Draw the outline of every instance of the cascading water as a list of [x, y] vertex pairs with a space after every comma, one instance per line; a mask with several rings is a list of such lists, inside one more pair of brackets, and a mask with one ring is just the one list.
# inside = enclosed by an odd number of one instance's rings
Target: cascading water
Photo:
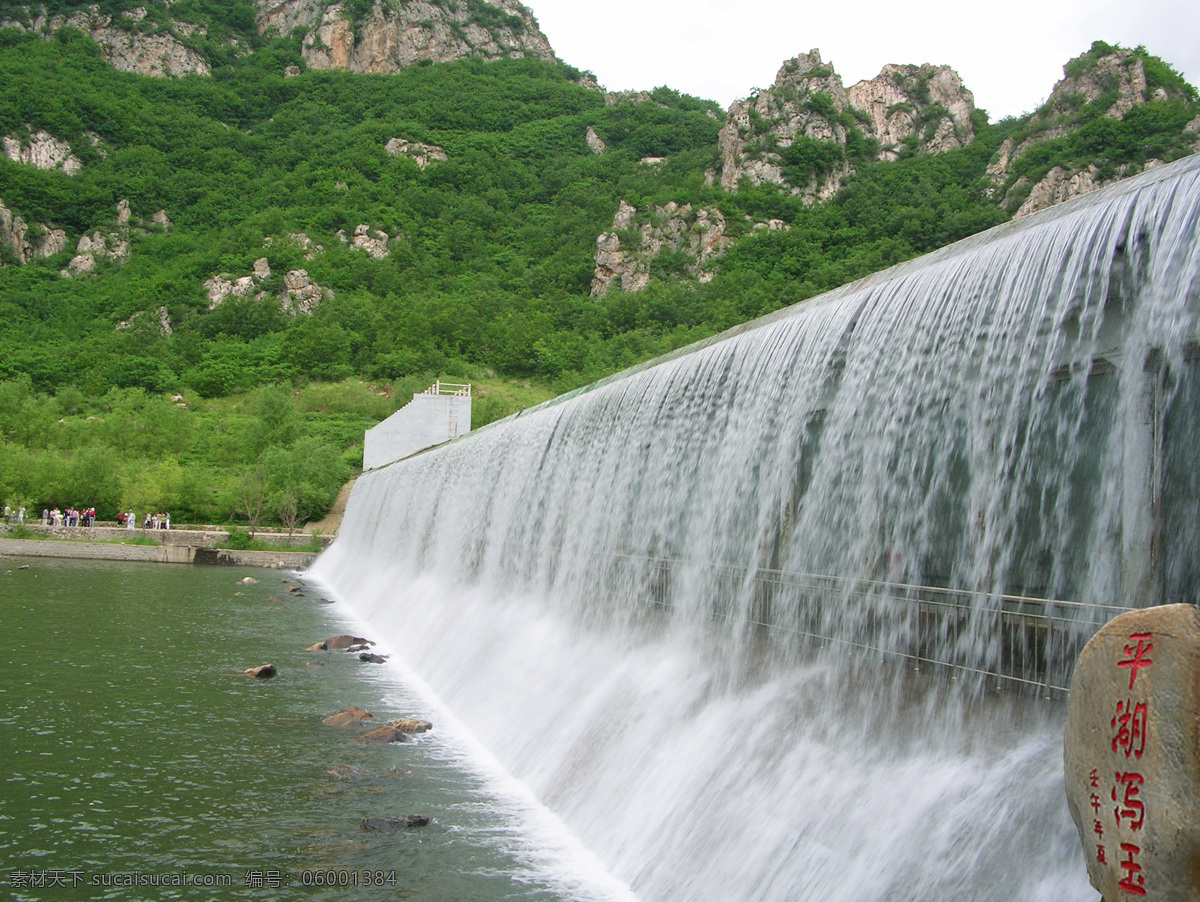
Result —
[[1192, 158], [959, 243], [361, 477], [338, 539], [314, 570], [401, 654], [468, 728], [643, 900], [1094, 899], [1061, 790], [1061, 692], [1078, 645], [1117, 608], [1195, 599], [1200, 575], [1200, 478], [1196, 464], [1200, 410], [1200, 158]]

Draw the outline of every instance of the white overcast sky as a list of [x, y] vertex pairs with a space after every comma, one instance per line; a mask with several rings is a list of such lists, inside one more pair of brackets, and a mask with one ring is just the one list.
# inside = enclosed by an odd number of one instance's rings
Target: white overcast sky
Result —
[[1200, 85], [1200, 0], [1008, 0], [1002, 3], [980, 3], [967, 0], [820, 0], [614, 0], [592, 3], [575, 0], [525, 0], [561, 61], [594, 74], [607, 90], [647, 90], [661, 85], [727, 105], [773, 83], [782, 62], [816, 47], [847, 85], [876, 76], [886, 63], [947, 65], [957, 71], [979, 106], [995, 120], [1032, 111], [1048, 97], [1067, 60], [1086, 51], [1095, 39], [1132, 48], [1141, 44], [1182, 73], [1192, 85]]

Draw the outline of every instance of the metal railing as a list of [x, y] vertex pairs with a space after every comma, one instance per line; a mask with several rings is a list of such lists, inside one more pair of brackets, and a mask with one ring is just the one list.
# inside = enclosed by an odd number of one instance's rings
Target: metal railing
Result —
[[[626, 569], [638, 578], [637, 594], [654, 606], [672, 607], [672, 584], [683, 570], [701, 577], [712, 593], [712, 619], [730, 622], [735, 620], [787, 634], [913, 661], [916, 666], [928, 665], [1055, 693], [1068, 692], [1075, 661], [1086, 642], [1103, 624], [1132, 607], [967, 590], [874, 579], [861, 579], [798, 572], [627, 555], [603, 555], [616, 565], [616, 572]], [[737, 608], [721, 599], [739, 599]]]
[[430, 395], [462, 397], [471, 398], [471, 384], [459, 384], [437, 381], [429, 388], [424, 391], [423, 394]]

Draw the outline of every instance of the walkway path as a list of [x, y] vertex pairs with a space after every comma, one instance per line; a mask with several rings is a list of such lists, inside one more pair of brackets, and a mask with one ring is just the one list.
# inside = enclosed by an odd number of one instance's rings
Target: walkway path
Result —
[[357, 478], [357, 476], [346, 483], [340, 490], [330, 510], [322, 520], [306, 524], [303, 531], [308, 534], [335, 535], [340, 527], [350, 495]]

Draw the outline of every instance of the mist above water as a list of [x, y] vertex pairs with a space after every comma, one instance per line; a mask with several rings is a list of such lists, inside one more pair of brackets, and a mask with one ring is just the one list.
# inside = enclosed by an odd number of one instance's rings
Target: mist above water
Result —
[[1090, 899], [1094, 899], [1061, 791], [1061, 695], [1077, 645], [1118, 608], [1196, 598], [1200, 477], [1195, 476], [1200, 385], [1194, 360], [1200, 329], [1200, 160], [1188, 160], [964, 241], [361, 477], [337, 542], [315, 569], [399, 653], [476, 737], [642, 899]]

